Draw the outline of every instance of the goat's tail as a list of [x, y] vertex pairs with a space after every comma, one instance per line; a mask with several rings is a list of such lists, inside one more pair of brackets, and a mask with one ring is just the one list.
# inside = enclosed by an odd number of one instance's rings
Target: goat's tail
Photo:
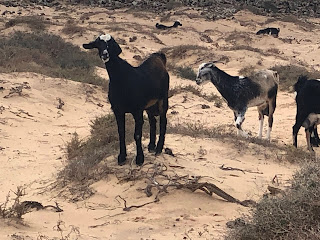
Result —
[[165, 54], [161, 52], [156, 52], [158, 53], [153, 53], [158, 56], [159, 56], [162, 61], [164, 65], [165, 66], [166, 66], [167, 60], [166, 55]]
[[302, 76], [299, 76], [298, 80], [294, 85], [294, 90], [298, 93], [304, 85], [308, 79], [308, 77], [304, 75], [300, 75]]

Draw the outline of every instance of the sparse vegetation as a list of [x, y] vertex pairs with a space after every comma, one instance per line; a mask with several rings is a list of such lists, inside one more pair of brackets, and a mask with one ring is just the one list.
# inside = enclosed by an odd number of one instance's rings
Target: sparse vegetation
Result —
[[254, 240], [260, 240], [279, 239], [284, 240], [299, 239], [304, 240], [315, 239], [319, 239], [320, 229], [320, 216], [319, 211], [320, 193], [320, 164], [318, 160], [314, 162], [309, 162], [298, 172], [294, 176], [291, 182], [291, 187], [282, 195], [274, 197], [270, 196], [267, 196], [262, 199], [253, 210], [252, 216], [247, 218], [245, 226], [234, 228], [225, 239], [230, 240], [243, 240], [247, 239]]
[[60, 77], [80, 82], [89, 83], [97, 85], [106, 86], [106, 80], [94, 75], [94, 70], [95, 66], [100, 66], [101, 63], [98, 57], [80, 50], [80, 48], [64, 41], [63, 39], [55, 35], [44, 33], [30, 33], [16, 32], [10, 38], [0, 37], [0, 55], [4, 57], [0, 57], [0, 72], [25, 72], [25, 71], [38, 73], [53, 77]]
[[22, 215], [25, 213], [24, 209], [21, 205], [20, 203], [21, 201], [21, 197], [25, 195], [23, 186], [22, 188], [20, 185], [15, 192], [11, 191], [13, 192], [15, 196], [11, 197], [9, 192], [4, 203], [0, 204], [0, 217], [3, 218], [12, 218], [21, 219]]
[[[91, 122], [91, 134], [88, 139], [83, 140], [79, 139], [79, 135], [75, 133], [72, 138], [67, 144], [66, 148], [67, 154], [67, 161], [64, 170], [60, 172], [60, 179], [62, 179], [66, 182], [74, 181], [79, 182], [102, 177], [101, 173], [98, 172], [98, 165], [103, 159], [116, 153], [119, 147], [117, 126], [114, 114], [108, 114], [108, 115], [97, 118]], [[126, 116], [126, 143], [128, 144], [134, 141], [133, 137], [134, 133], [134, 119], [129, 115]], [[143, 134], [146, 135], [148, 131], [148, 124], [144, 123]]]
[[270, 69], [277, 71], [279, 75], [280, 79], [280, 85], [279, 85], [281, 90], [289, 91], [293, 91], [293, 87], [292, 86], [296, 83], [299, 76], [301, 75], [305, 75], [309, 77], [310, 78], [319, 78], [320, 76], [320, 72], [315, 70], [314, 71], [310, 71], [304, 67], [295, 65], [277, 65]]
[[194, 81], [196, 79], [196, 75], [195, 71], [190, 67], [180, 66], [175, 68], [177, 73], [178, 73], [178, 75], [182, 78], [188, 79]]
[[73, 35], [78, 34], [82, 35], [85, 31], [85, 29], [84, 28], [79, 26], [75, 23], [72, 21], [68, 21], [62, 30], [62, 33], [69, 35]]
[[20, 16], [15, 18], [14, 18], [5, 23], [5, 27], [8, 28], [21, 24], [24, 24], [28, 26], [31, 30], [36, 31], [43, 31], [46, 29], [46, 25], [49, 22], [42, 17], [40, 16]]
[[239, 151], [245, 150], [248, 142], [256, 145], [253, 150], [258, 154], [263, 154], [266, 158], [270, 158], [266, 152], [266, 148], [271, 149], [272, 158], [282, 162], [299, 163], [316, 158], [311, 154], [301, 149], [297, 149], [292, 146], [281, 145], [277, 143], [267, 141], [264, 139], [259, 139], [255, 137], [251, 137], [245, 138], [238, 136], [235, 131], [233, 125], [220, 125], [216, 127], [207, 128], [200, 124], [186, 123], [187, 124], [171, 125], [168, 126], [168, 133], [189, 136], [196, 138], [217, 138], [220, 140], [233, 144], [233, 147], [239, 149]]
[[209, 95], [203, 94], [200, 89], [195, 86], [191, 85], [187, 85], [183, 86], [180, 86], [169, 89], [169, 98], [177, 94], [179, 94], [185, 92], [190, 92], [197, 96], [202, 98], [210, 102], [214, 102], [215, 106], [217, 107], [221, 107], [223, 101], [221, 97], [213, 93], [212, 93]]

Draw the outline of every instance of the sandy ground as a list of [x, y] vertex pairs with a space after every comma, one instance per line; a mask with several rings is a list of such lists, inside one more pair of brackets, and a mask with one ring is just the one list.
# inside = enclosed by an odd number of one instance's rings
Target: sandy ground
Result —
[[[106, 98], [107, 94], [99, 87], [74, 82], [64, 79], [56, 79], [33, 73], [0, 74], [0, 86], [4, 88], [0, 93], [0, 159], [1, 163], [0, 178], [0, 202], [4, 202], [8, 192], [15, 191], [18, 186], [24, 186], [26, 194], [22, 200], [39, 201], [45, 205], [57, 202], [64, 210], [61, 214], [47, 209], [29, 213], [23, 216], [23, 224], [0, 219], [0, 239], [171, 239], [221, 239], [227, 230], [226, 222], [247, 213], [250, 209], [234, 203], [230, 203], [215, 195], [211, 197], [200, 191], [172, 190], [160, 196], [160, 201], [126, 212], [118, 195], [125, 199], [128, 205], [136, 205], [151, 202], [155, 196], [148, 198], [140, 189], [145, 187], [145, 181], [122, 182], [113, 174], [91, 186], [96, 193], [86, 200], [75, 202], [68, 199], [57, 197], [57, 192], [46, 190], [48, 185], [54, 181], [58, 172], [63, 168], [65, 157], [65, 145], [76, 131], [82, 139], [89, 135], [90, 121], [111, 111]], [[319, 31], [307, 29], [299, 24], [254, 15], [246, 11], [240, 12], [231, 19], [209, 21], [196, 17], [196, 10], [182, 9], [169, 12], [166, 24], [178, 19], [184, 24], [181, 28], [164, 31], [157, 30], [154, 26], [162, 16], [145, 13], [135, 13], [125, 10], [114, 11], [96, 8], [75, 8], [53, 9], [40, 7], [36, 8], [20, 9], [23, 15], [44, 14], [52, 22], [48, 30], [77, 45], [92, 40], [101, 32], [111, 33], [118, 41], [122, 41], [123, 57], [135, 66], [139, 62], [132, 57], [138, 54], [143, 58], [152, 52], [168, 46], [192, 45], [207, 47], [210, 51], [202, 52], [195, 49], [183, 54], [178, 54], [167, 61], [182, 66], [189, 66], [196, 70], [200, 62], [228, 57], [229, 61], [218, 66], [235, 76], [242, 67], [251, 66], [257, 69], [268, 68], [278, 64], [303, 64], [319, 71]], [[284, 187], [298, 166], [277, 160], [274, 150], [249, 142], [238, 146], [222, 139], [195, 138], [181, 135], [167, 134], [165, 146], [173, 150], [175, 157], [163, 154], [157, 157], [146, 152], [146, 169], [151, 162], [164, 163], [171, 171], [182, 175], [207, 176], [205, 180], [213, 183], [240, 200], [250, 199], [259, 200], [277, 175], [278, 187]], [[171, 97], [168, 118], [169, 124], [200, 124], [207, 128], [233, 125], [233, 113], [224, 102], [219, 109], [212, 103], [190, 93], [182, 93]], [[295, 111], [294, 94], [280, 91], [278, 97], [272, 138], [273, 143], [291, 145], [291, 128], [294, 123]], [[244, 129], [255, 136], [258, 130], [258, 116], [256, 108], [247, 111]], [[61, 31], [66, 21], [72, 19], [87, 30], [83, 33], [70, 36], [63, 35]], [[266, 25], [279, 26], [281, 30], [279, 38], [255, 36], [255, 32]], [[3, 23], [16, 15], [4, 15], [1, 29], [1, 35], [8, 35], [17, 30], [28, 30], [24, 25], [6, 29]], [[192, 81], [179, 78], [171, 72], [171, 87], [196, 84]], [[199, 87], [203, 93], [218, 93], [212, 83]], [[242, 48], [235, 50], [233, 46], [248, 46], [262, 50], [264, 54]], [[118, 169], [115, 156], [105, 160], [109, 166]], [[223, 165], [241, 169], [246, 171], [224, 171], [219, 168]], [[306, 149], [304, 134], [300, 130], [299, 147]], [[10, 94], [10, 88], [22, 87], [22, 94]], [[62, 109], [57, 109], [59, 97], [65, 104]], [[129, 145], [128, 151], [133, 159], [134, 145]], [[97, 69], [98, 74], [108, 77], [104, 69]], [[0, 13], [6, 9], [18, 11], [18, 8], [6, 8], [0, 5]], [[132, 167], [128, 164], [122, 167], [123, 171], [129, 171]], [[128, 41], [133, 35], [138, 39], [133, 42]], [[209, 109], [202, 109], [201, 104], [209, 105]], [[147, 144], [144, 138], [145, 153]], [[311, 19], [317, 25], [317, 20]], [[234, 127], [229, 130], [235, 132]]]

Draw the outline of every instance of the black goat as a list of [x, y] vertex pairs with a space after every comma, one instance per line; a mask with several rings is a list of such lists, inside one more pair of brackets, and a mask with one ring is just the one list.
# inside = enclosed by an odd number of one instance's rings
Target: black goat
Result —
[[[146, 109], [150, 125], [150, 142], [147, 149], [151, 152], [155, 151], [156, 154], [160, 154], [163, 148], [165, 137], [167, 121], [166, 115], [168, 108], [169, 75], [166, 69], [166, 56], [162, 53], [154, 53], [139, 66], [135, 67], [131, 66], [128, 62], [119, 57], [122, 50], [116, 41], [110, 35], [106, 34], [87, 44], [82, 44], [85, 49], [98, 48], [100, 58], [104, 61], [110, 79], [109, 84], [109, 91], [108, 95], [111, 107], [115, 115], [118, 127], [120, 146], [120, 153], [118, 156], [118, 164], [121, 165], [125, 164], [126, 158], [125, 129], [125, 113], [131, 113], [135, 121], [135, 127], [134, 138], [136, 142], [136, 149], [137, 153], [136, 160], [136, 164], [140, 166], [144, 163], [144, 156], [141, 142], [143, 121], [143, 111]], [[155, 145], [156, 135], [156, 116], [160, 115], [160, 134], [157, 146]]]
[[173, 27], [175, 28], [179, 26], [183, 26], [182, 25], [179, 21], [175, 21], [173, 25], [171, 26], [167, 26], [162, 24], [156, 23], [156, 28], [159, 29], [163, 30], [173, 28]]
[[266, 34], [267, 35], [271, 35], [275, 37], [278, 37], [280, 30], [280, 28], [264, 28], [266, 29], [262, 29], [257, 32], [256, 35]]
[[307, 76], [300, 76], [294, 86], [294, 90], [297, 92], [296, 99], [297, 110], [296, 117], [296, 121], [293, 127], [293, 145], [297, 148], [297, 134], [301, 126], [305, 127], [308, 150], [313, 151], [310, 138], [311, 133], [314, 133], [316, 139], [318, 135], [316, 127], [320, 122], [320, 81], [316, 79], [312, 79], [308, 80]]
[[235, 122], [238, 129], [238, 135], [248, 136], [242, 129], [242, 124], [245, 118], [245, 114], [248, 107], [258, 106], [257, 107], [259, 113], [260, 127], [258, 137], [261, 138], [262, 134], [264, 115], [268, 115], [268, 119], [269, 127], [267, 133], [267, 138], [269, 141], [273, 123], [273, 116], [276, 106], [276, 99], [279, 81], [279, 77], [276, 71], [268, 70], [262, 70], [253, 74], [252, 77], [231, 76], [215, 66], [213, 62], [208, 63], [204, 63], [199, 66], [196, 82], [199, 85], [206, 81], [211, 81], [215, 86], [225, 100], [227, 101], [229, 108], [233, 110]]

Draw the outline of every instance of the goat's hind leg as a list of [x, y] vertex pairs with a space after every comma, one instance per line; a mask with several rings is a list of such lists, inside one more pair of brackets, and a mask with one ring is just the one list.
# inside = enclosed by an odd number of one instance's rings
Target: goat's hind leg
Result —
[[157, 155], [161, 153], [164, 145], [166, 131], [167, 125], [167, 119], [166, 115], [168, 108], [168, 98], [162, 99], [164, 100], [159, 101], [160, 123], [160, 133], [159, 138], [156, 149], [156, 153], [155, 154]]
[[155, 152], [156, 144], [155, 146], [156, 136], [156, 120], [154, 112], [151, 110], [147, 110], [148, 117], [149, 121], [150, 129], [150, 141], [148, 145], [148, 151], [151, 152]]
[[268, 111], [268, 106], [264, 105], [262, 106], [258, 106], [257, 108], [259, 115], [259, 131], [257, 136], [260, 140], [262, 137], [263, 128], [264, 118], [265, 112]]
[[311, 133], [310, 140], [311, 146], [315, 147], [319, 147], [320, 140], [319, 137], [317, 129], [317, 125], [314, 125], [313, 129]]
[[311, 152], [315, 152], [314, 151], [310, 141], [311, 132], [313, 132], [314, 128], [314, 126], [312, 126], [310, 127], [305, 129], [306, 135], [307, 146], [309, 151]]
[[293, 127], [292, 126], [293, 132], [293, 144], [296, 148], [297, 146], [297, 135], [303, 123], [308, 116], [308, 114], [306, 113], [297, 112], [296, 117], [296, 121]]

